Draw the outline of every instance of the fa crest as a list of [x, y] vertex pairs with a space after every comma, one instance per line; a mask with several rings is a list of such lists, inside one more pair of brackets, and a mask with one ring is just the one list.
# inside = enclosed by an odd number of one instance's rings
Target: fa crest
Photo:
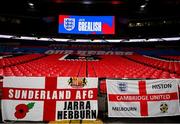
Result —
[[64, 18], [64, 28], [68, 31], [70, 31], [74, 29], [75, 27], [75, 18]]
[[127, 90], [128, 86], [126, 82], [119, 82], [118, 86], [120, 91], [123, 92], [127, 92]]

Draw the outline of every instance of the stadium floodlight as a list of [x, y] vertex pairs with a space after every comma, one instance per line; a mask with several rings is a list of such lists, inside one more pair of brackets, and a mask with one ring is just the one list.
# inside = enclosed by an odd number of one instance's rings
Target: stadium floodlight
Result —
[[152, 39], [147, 39], [147, 42], [153, 42], [164, 41], [163, 39], [159, 38], [150, 38]]
[[88, 39], [77, 39], [74, 41], [79, 42], [92, 42], [92, 40]]
[[145, 39], [130, 39], [129, 42], [145, 42], [147, 40]]
[[82, 3], [84, 4], [88, 4], [86, 5], [91, 4], [94, 3], [90, 0], [83, 0]]
[[160, 38], [166, 41], [176, 41], [180, 40], [180, 37], [172, 37], [168, 38]]
[[49, 41], [49, 38], [39, 38], [35, 40], [44, 41]]
[[62, 42], [66, 42], [70, 40], [70, 39], [57, 38], [52, 38], [56, 41]]
[[45, 37], [47, 38], [39, 37], [25, 36], [9, 35], [1, 35], [0, 33], [0, 38], [10, 39], [14, 39], [29, 40], [47, 41], [51, 41], [66, 42], [108, 42], [112, 43], [125, 42], [152, 42], [167, 41], [179, 41], [180, 39], [180, 37], [173, 37], [161, 38], [157, 38], [141, 39], [128, 39], [130, 40], [126, 39], [94, 39], [96, 40], [90, 39], [71, 39], [55, 38], [51, 38]]
[[22, 36], [19, 38], [16, 39], [30, 40], [36, 40], [38, 38], [36, 37], [30, 37], [26, 36]]
[[105, 41], [110, 42], [123, 42], [123, 39], [108, 39]]
[[159, 40], [160, 39], [154, 38], [150, 39], [145, 40], [148, 42], [155, 42]]
[[108, 40], [104, 39], [96, 39], [91, 42], [96, 42], [100, 43], [109, 42]]
[[12, 37], [12, 35], [0, 35], [0, 38], [8, 38], [8, 39]]
[[28, 5], [32, 7], [35, 5], [31, 2], [29, 2]]

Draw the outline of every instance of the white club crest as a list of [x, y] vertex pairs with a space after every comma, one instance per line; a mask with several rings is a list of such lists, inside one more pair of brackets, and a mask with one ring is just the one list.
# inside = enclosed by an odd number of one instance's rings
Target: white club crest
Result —
[[68, 31], [70, 31], [74, 29], [75, 27], [75, 18], [64, 18], [64, 28]]

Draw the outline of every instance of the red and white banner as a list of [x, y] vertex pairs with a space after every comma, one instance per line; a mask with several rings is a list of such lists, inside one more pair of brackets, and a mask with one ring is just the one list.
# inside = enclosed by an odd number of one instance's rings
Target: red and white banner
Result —
[[128, 80], [106, 80], [107, 86], [108, 106], [108, 116], [111, 117], [150, 117], [167, 116], [180, 115], [179, 95], [178, 90], [178, 84], [180, 80], [172, 80], [168, 79], [162, 80], [158, 79], [158, 80]]
[[97, 90], [98, 84], [98, 79], [96, 78], [64, 77], [4, 77], [3, 84], [2, 112], [3, 120], [9, 120], [44, 121], [49, 121], [67, 119], [71, 120], [75, 119], [80, 119], [93, 120], [97, 118], [98, 110], [97, 100], [98, 88]]

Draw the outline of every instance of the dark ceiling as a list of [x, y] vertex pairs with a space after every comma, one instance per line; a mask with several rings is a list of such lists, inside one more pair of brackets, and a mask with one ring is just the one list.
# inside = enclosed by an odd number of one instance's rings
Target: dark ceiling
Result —
[[[127, 5], [127, 0], [103, 0], [12, 0], [1, 0], [1, 12], [9, 14], [24, 15], [24, 14], [36, 16], [36, 15], [39, 16], [56, 15], [61, 13], [84, 14], [93, 14], [91, 15], [98, 14], [118, 14], [119, 12], [115, 10], [126, 9], [128, 9], [127, 6], [125, 7], [122, 6]], [[124, 12], [126, 11], [121, 11]]]
[[[6, 34], [29, 35], [34, 35], [50, 37], [66, 37], [70, 38], [77, 37], [92, 37], [105, 38], [103, 37], [112, 38], [125, 38], [129, 38], [139, 37], [137, 38], [146, 37], [152, 37], [175, 36], [180, 35], [180, 0], [0, 0], [0, 34]], [[57, 33], [58, 17], [59, 14], [84, 15], [116, 15], [116, 35], [112, 36], [99, 36], [69, 35], [61, 35]]]

